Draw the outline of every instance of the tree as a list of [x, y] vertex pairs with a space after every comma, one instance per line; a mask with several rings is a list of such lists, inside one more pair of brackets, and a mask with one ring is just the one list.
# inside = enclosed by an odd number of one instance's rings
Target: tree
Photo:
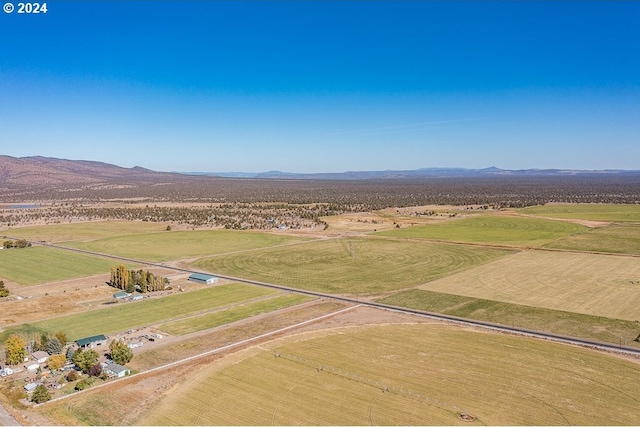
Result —
[[12, 365], [16, 365], [22, 363], [27, 353], [26, 348], [26, 343], [24, 339], [17, 335], [14, 334], [9, 336], [5, 343], [5, 359], [7, 364]]
[[66, 361], [67, 360], [65, 355], [63, 354], [55, 354], [48, 358], [48, 366], [50, 370], [57, 370], [61, 368], [65, 365]]
[[61, 344], [64, 347], [67, 343], [67, 335], [65, 332], [61, 331], [59, 331], [59, 332], [55, 334], [55, 336]]
[[88, 373], [91, 368], [95, 365], [99, 357], [98, 353], [94, 350], [84, 350], [80, 349], [73, 354], [72, 362], [84, 373]]
[[75, 370], [71, 370], [67, 376], [67, 378], [66, 376], [67, 381], [72, 382], [78, 379], [78, 374]]
[[51, 396], [49, 392], [46, 387], [42, 384], [39, 384], [34, 390], [34, 391], [31, 397], [31, 401], [37, 404], [45, 402], [50, 400]]
[[4, 248], [9, 249], [14, 247], [14, 242], [9, 240], [5, 241], [3, 243]]
[[57, 337], [53, 337], [48, 343], [46, 348], [46, 352], [51, 355], [55, 354], [59, 354], [63, 351], [63, 346]]
[[5, 286], [4, 281], [0, 280], [0, 297], [6, 297], [9, 295], [9, 291]]
[[123, 340], [113, 340], [110, 345], [110, 357], [114, 362], [118, 364], [123, 365], [131, 361], [133, 357], [133, 352], [126, 344]]
[[91, 367], [88, 372], [89, 375], [92, 376], [97, 377], [101, 375], [102, 371], [102, 366], [98, 363], [97, 363]]

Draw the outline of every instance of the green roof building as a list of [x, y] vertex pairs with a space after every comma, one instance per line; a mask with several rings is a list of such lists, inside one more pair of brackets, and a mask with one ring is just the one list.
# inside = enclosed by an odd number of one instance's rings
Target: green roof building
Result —
[[97, 346], [106, 345], [107, 339], [105, 335], [101, 334], [99, 335], [93, 336], [77, 340], [74, 342], [81, 348], [93, 348]]

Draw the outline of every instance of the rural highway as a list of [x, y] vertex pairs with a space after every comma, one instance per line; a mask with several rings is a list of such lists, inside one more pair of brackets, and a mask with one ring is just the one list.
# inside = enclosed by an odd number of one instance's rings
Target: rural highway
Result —
[[[219, 277], [237, 282], [255, 285], [321, 298], [381, 309], [439, 320], [457, 324], [482, 328], [500, 332], [526, 336], [558, 342], [614, 352], [629, 355], [640, 356], [640, 349], [626, 346], [607, 343], [585, 339], [509, 326], [465, 318], [407, 308], [399, 307], [355, 298], [304, 290], [268, 283], [220, 274], [212, 273]], [[168, 266], [161, 263], [150, 262], [85, 250], [67, 247], [39, 241], [29, 241], [33, 245], [38, 245], [97, 256], [122, 261], [162, 268], [188, 274], [203, 272]], [[17, 239], [13, 237], [7, 236], [12, 239]]]

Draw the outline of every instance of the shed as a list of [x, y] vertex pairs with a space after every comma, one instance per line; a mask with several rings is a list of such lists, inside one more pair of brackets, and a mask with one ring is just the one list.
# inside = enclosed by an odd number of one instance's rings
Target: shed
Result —
[[136, 294], [130, 297], [131, 302], [132, 301], [136, 301], [141, 300], [143, 299], [143, 295], [139, 294]]
[[107, 339], [105, 335], [101, 334], [99, 335], [93, 336], [81, 339], [75, 341], [79, 348], [93, 348], [102, 345], [106, 345]]
[[32, 382], [34, 383], [27, 383], [24, 387], [25, 391], [29, 392], [27, 393], [34, 391], [40, 383]]
[[121, 291], [113, 294], [113, 298], [117, 300], [121, 300], [126, 298], [128, 296], [127, 292]]
[[218, 282], [218, 278], [214, 276], [209, 275], [200, 273], [193, 273], [195, 274], [190, 275], [188, 279], [190, 281], [207, 284], [214, 284]]
[[32, 352], [32, 357], [36, 362], [41, 363], [45, 363], [49, 357], [48, 353], [44, 351], [37, 351], [33, 353]]
[[27, 370], [32, 371], [37, 371], [40, 367], [40, 365], [38, 364], [30, 364], [25, 366]]

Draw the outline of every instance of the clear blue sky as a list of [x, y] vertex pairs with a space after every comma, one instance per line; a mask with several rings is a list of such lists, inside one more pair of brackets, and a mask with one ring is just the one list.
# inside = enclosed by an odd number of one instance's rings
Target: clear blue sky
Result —
[[508, 168], [640, 169], [640, 2], [553, 2], [337, 1], [231, 2], [209, 1], [79, 2], [49, 1], [46, 14], [0, 13], [0, 153], [18, 157], [34, 155], [103, 161], [127, 167], [140, 166], [163, 171], [256, 171], [323, 172], [431, 167]]

